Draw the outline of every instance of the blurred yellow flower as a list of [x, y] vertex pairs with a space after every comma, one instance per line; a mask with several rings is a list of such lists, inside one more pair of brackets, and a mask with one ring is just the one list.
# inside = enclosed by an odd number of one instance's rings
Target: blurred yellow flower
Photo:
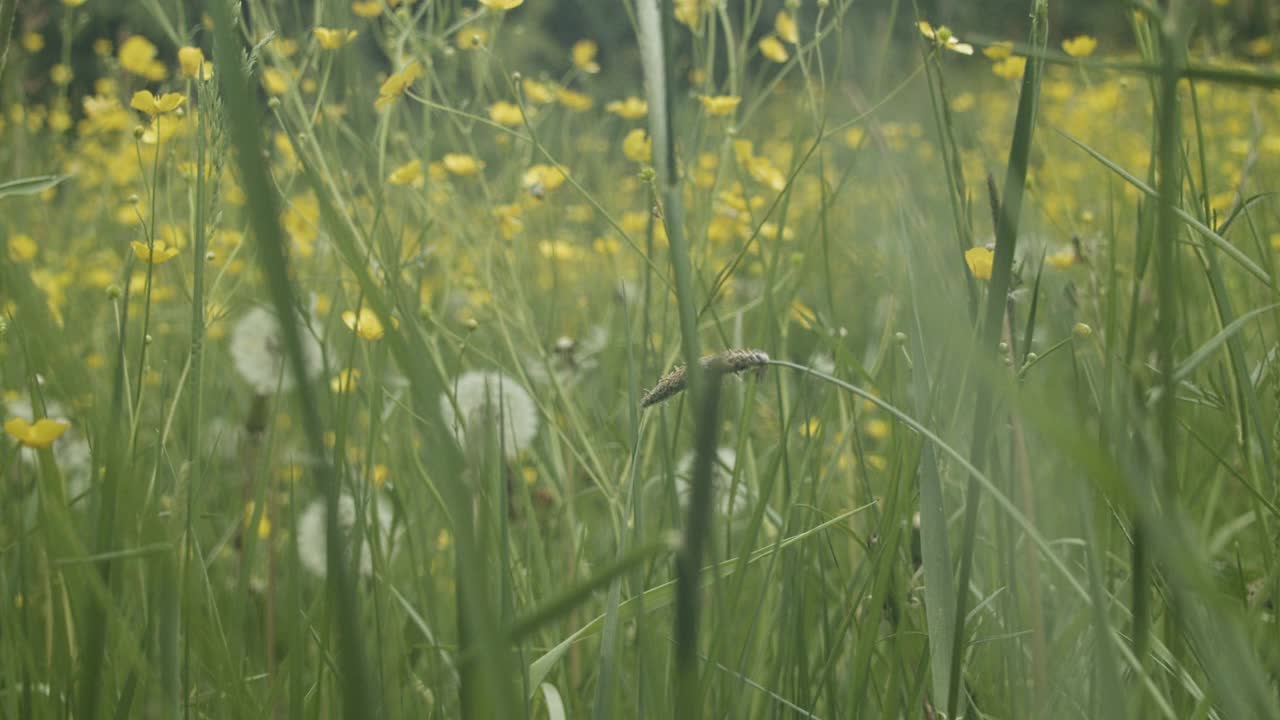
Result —
[[447, 171], [454, 175], [461, 176], [471, 176], [480, 172], [485, 166], [484, 162], [468, 154], [456, 153], [446, 153], [442, 159], [442, 163]]
[[524, 0], [479, 0], [480, 4], [489, 9], [494, 10], [499, 10], [503, 11], [515, 8], [522, 4]]
[[1000, 41], [990, 45], [983, 50], [983, 54], [988, 58], [992, 60], [1004, 60], [1012, 55], [1013, 43], [1009, 41]]
[[345, 325], [363, 339], [373, 341], [381, 339], [385, 332], [382, 322], [373, 311], [366, 307], [361, 307], [358, 313], [350, 311], [343, 312], [342, 318]]
[[37, 53], [45, 47], [45, 41], [42, 34], [35, 32], [27, 32], [23, 34], [21, 42], [24, 49], [29, 53]]
[[8, 243], [8, 248], [10, 256], [15, 262], [25, 262], [34, 259], [38, 253], [39, 247], [37, 243], [28, 235], [24, 233], [17, 233], [10, 237]]
[[697, 31], [701, 16], [709, 9], [709, 3], [705, 0], [675, 0], [674, 15], [677, 21], [685, 25], [691, 30], [695, 32]]
[[506, 101], [499, 101], [492, 104], [488, 109], [488, 115], [495, 122], [502, 125], [513, 127], [521, 125], [523, 121], [524, 116], [519, 106]]
[[379, 90], [379, 95], [374, 104], [376, 110], [382, 110], [388, 107], [407, 92], [412, 85], [423, 73], [422, 65], [415, 59], [399, 71], [393, 74], [384, 81]]
[[318, 43], [322, 49], [329, 50], [336, 50], [341, 48], [353, 41], [358, 34], [358, 31], [351, 29], [337, 29], [322, 27], [317, 27], [313, 29], [313, 33]]
[[1072, 57], [1081, 58], [1090, 56], [1095, 50], [1097, 46], [1097, 40], [1091, 36], [1083, 35], [1063, 40], [1061, 45], [1065, 53]]
[[420, 185], [422, 180], [422, 173], [421, 162], [415, 159], [392, 170], [387, 179], [388, 183], [395, 186]]
[[975, 279], [983, 281], [989, 280], [992, 274], [993, 258], [993, 252], [985, 247], [972, 247], [965, 252], [964, 258], [970, 272]]
[[565, 173], [556, 167], [545, 164], [535, 164], [526, 171], [522, 178], [522, 186], [536, 195], [538, 192], [554, 190], [562, 185], [566, 178]]
[[555, 97], [550, 87], [544, 83], [538, 81], [531, 78], [522, 79], [521, 88], [525, 98], [531, 102], [538, 104], [546, 104], [554, 101]]
[[270, 94], [276, 96], [283, 95], [288, 89], [289, 84], [287, 78], [283, 72], [276, 68], [269, 67], [263, 70], [261, 82], [265, 90]]
[[790, 44], [798, 44], [799, 40], [797, 26], [792, 16], [783, 9], [776, 14], [774, 28], [777, 35]]
[[623, 153], [630, 160], [640, 163], [650, 163], [652, 155], [652, 144], [645, 131], [639, 127], [630, 131], [623, 140]]
[[59, 86], [65, 86], [69, 84], [73, 77], [73, 72], [70, 66], [60, 63], [54, 65], [50, 70], [50, 78], [53, 83]]
[[883, 440], [888, 438], [891, 433], [891, 425], [887, 421], [876, 418], [867, 421], [864, 427], [868, 437], [877, 440]]
[[69, 423], [46, 418], [38, 420], [34, 425], [22, 417], [14, 417], [5, 422], [4, 427], [6, 432], [17, 440], [23, 446], [34, 449], [48, 448], [56, 440], [69, 428]]
[[351, 4], [351, 9], [354, 14], [363, 18], [373, 18], [379, 16], [382, 12], [383, 6], [381, 0], [356, 0]]
[[184, 95], [177, 93], [166, 93], [158, 97], [154, 96], [150, 91], [141, 90], [134, 93], [130, 102], [130, 107], [145, 113], [151, 117], [171, 112], [183, 105], [186, 99]]
[[963, 55], [972, 55], [974, 51], [972, 45], [960, 41], [947, 26], [941, 26], [935, 29], [927, 21], [919, 21], [918, 26], [922, 35], [944, 49]]
[[330, 382], [330, 388], [333, 393], [338, 394], [349, 392], [353, 390], [357, 381], [361, 374], [360, 370], [355, 368], [341, 370]]
[[560, 104], [572, 111], [580, 112], [592, 109], [594, 102], [591, 97], [583, 93], [566, 88], [561, 87], [556, 90], [556, 98]]
[[121, 45], [118, 51], [118, 57], [121, 67], [129, 73], [140, 76], [152, 81], [161, 81], [167, 76], [167, 71], [163, 64], [156, 60], [157, 48], [146, 38], [139, 35], [133, 35], [126, 39]]
[[1045, 261], [1052, 267], [1060, 269], [1065, 269], [1070, 267], [1076, 262], [1076, 252], [1074, 247], [1070, 246], [1066, 246], [1053, 253], [1046, 256]]
[[634, 96], [629, 96], [625, 100], [619, 101], [612, 101], [606, 104], [605, 111], [614, 114], [625, 119], [640, 119], [645, 117], [648, 112], [648, 106], [646, 101]]
[[699, 100], [708, 114], [714, 116], [722, 116], [731, 114], [741, 102], [741, 97], [737, 96], [704, 96], [699, 96]]
[[1026, 57], [1013, 56], [992, 64], [992, 72], [996, 75], [1005, 79], [1016, 80], [1021, 78], [1025, 69]]
[[206, 61], [201, 49], [197, 47], [188, 46], [178, 49], [178, 60], [182, 76], [189, 78], [209, 80], [213, 74], [213, 67]]
[[789, 59], [789, 55], [785, 47], [777, 36], [769, 35], [760, 40], [758, 46], [761, 53], [765, 58], [776, 63], [784, 63]]
[[600, 72], [600, 67], [596, 60], [599, 48], [596, 42], [588, 39], [578, 40], [572, 47], [571, 52], [572, 61], [575, 67], [589, 74], [594, 74]]
[[141, 260], [153, 265], [163, 264], [176, 257], [179, 253], [179, 248], [167, 245], [163, 240], [155, 240], [150, 248], [146, 243], [139, 241], [131, 241], [131, 247], [136, 256]]
[[69, 7], [79, 7], [85, 4], [88, 0], [62, 0], [62, 5]]
[[489, 32], [482, 28], [465, 27], [455, 34], [455, 44], [458, 49], [465, 51], [483, 47], [489, 38]]
[[1255, 39], [1247, 43], [1245, 47], [1246, 53], [1253, 57], [1264, 57], [1270, 55], [1274, 49], [1274, 45], [1270, 37], [1264, 36]]

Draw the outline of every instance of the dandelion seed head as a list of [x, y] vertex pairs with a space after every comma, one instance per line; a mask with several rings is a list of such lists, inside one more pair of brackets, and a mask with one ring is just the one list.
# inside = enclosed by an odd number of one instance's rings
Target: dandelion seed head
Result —
[[[343, 494], [338, 501], [337, 523], [346, 548], [359, 544], [359, 562], [357, 570], [361, 576], [371, 576], [373, 568], [372, 546], [369, 541], [370, 533], [376, 532], [378, 544], [388, 557], [393, 554], [392, 513], [390, 504], [380, 495], [374, 495], [365, 509], [368, 514], [365, 523], [365, 534], [357, 537], [354, 533], [357, 525], [358, 509], [355, 499], [349, 495]], [[302, 566], [317, 577], [324, 578], [327, 574], [326, 518], [324, 498], [318, 498], [310, 503], [299, 516], [296, 530], [299, 556]]]
[[465, 447], [467, 434], [475, 432], [487, 423], [496, 423], [500, 417], [504, 428], [502, 443], [505, 456], [511, 460], [531, 445], [539, 430], [539, 417], [537, 408], [529, 392], [514, 379], [502, 372], [477, 370], [466, 372], [459, 376], [450, 388], [456, 400], [456, 407], [447, 394], [442, 396], [440, 401], [441, 411], [447, 426], [454, 432], [459, 444]]
[[[281, 327], [275, 314], [261, 307], [255, 307], [242, 316], [233, 329], [230, 342], [230, 349], [236, 372], [260, 394], [265, 395], [273, 393], [277, 386], [284, 391], [291, 390], [296, 384], [288, 362]], [[320, 344], [305, 328], [301, 334], [306, 379], [310, 380], [319, 374], [323, 366], [323, 354]]]

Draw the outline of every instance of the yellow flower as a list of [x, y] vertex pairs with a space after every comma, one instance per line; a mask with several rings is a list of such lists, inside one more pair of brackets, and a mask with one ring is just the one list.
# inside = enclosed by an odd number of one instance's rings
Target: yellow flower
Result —
[[351, 11], [358, 16], [364, 18], [373, 18], [380, 15], [383, 8], [381, 0], [357, 0], [351, 4]]
[[37, 53], [45, 47], [45, 41], [43, 35], [36, 32], [28, 32], [23, 34], [22, 39], [23, 48], [29, 53]]
[[468, 154], [456, 153], [447, 153], [442, 157], [442, 162], [446, 170], [455, 175], [460, 176], [469, 176], [474, 175], [481, 171], [485, 166], [484, 162]]
[[379, 95], [374, 104], [377, 110], [385, 109], [406, 93], [412, 85], [423, 73], [423, 69], [420, 63], [415, 60], [396, 73], [393, 74], [384, 81], [379, 90]]
[[186, 100], [185, 96], [179, 93], [166, 93], [158, 97], [154, 96], [150, 91], [141, 90], [134, 93], [131, 99], [130, 106], [152, 117], [174, 111], [182, 105]]
[[331, 380], [330, 385], [332, 392], [336, 394], [344, 393], [352, 391], [361, 374], [359, 369], [352, 368], [342, 370]]
[[262, 74], [262, 84], [265, 90], [270, 94], [276, 96], [280, 96], [287, 92], [289, 83], [284, 73], [278, 69], [274, 68], [265, 68]]
[[704, 96], [698, 97], [701, 103], [708, 114], [714, 116], [722, 116], [731, 114], [741, 102], [741, 97], [737, 96]]
[[945, 49], [964, 55], [972, 55], [974, 51], [972, 45], [960, 42], [948, 27], [941, 26], [935, 30], [928, 22], [920, 21], [918, 25], [921, 34]]
[[321, 27], [316, 27], [313, 31], [314, 36], [322, 49], [329, 50], [336, 50], [341, 48], [354, 40], [358, 33], [355, 29], [336, 29]]
[[45, 418], [39, 420], [33, 424], [20, 417], [14, 417], [5, 422], [4, 427], [6, 432], [18, 440], [20, 444], [28, 448], [39, 449], [47, 448], [69, 428], [69, 423]]
[[637, 128], [630, 131], [623, 140], [623, 153], [630, 160], [640, 163], [650, 163], [652, 155], [652, 143], [644, 129]]
[[556, 99], [564, 106], [572, 111], [580, 112], [588, 110], [592, 108], [594, 103], [591, 97], [583, 93], [561, 87], [556, 90]]
[[121, 67], [128, 72], [151, 79], [154, 72], [154, 67], [157, 49], [147, 38], [139, 35], [134, 35], [126, 39], [121, 45], [118, 52], [118, 57]]
[[561, 186], [567, 177], [559, 168], [545, 164], [535, 164], [526, 171], [522, 178], [522, 186], [536, 195], [542, 192], [553, 190]]
[[644, 118], [648, 112], [647, 102], [635, 96], [631, 96], [621, 101], [612, 101], [606, 104], [605, 110], [622, 118], [631, 120]]
[[522, 82], [521, 87], [525, 98], [534, 103], [541, 104], [546, 104], [555, 101], [555, 96], [547, 85], [531, 78], [525, 78]]
[[467, 27], [460, 30], [455, 34], [455, 43], [458, 49], [466, 51], [481, 47], [489, 40], [489, 32], [484, 29]]
[[1012, 55], [1013, 43], [1009, 41], [1000, 41], [990, 45], [983, 50], [983, 54], [988, 58], [994, 61], [1004, 60]]
[[153, 265], [163, 264], [176, 257], [179, 253], [178, 247], [169, 246], [162, 240], [155, 240], [152, 248], [140, 241], [132, 241], [131, 246], [136, 256], [143, 261]]
[[889, 437], [891, 433], [891, 425], [887, 421], [880, 419], [870, 419], [865, 425], [865, 430], [868, 437], [877, 440], [883, 440]]
[[67, 65], [59, 63], [54, 65], [50, 70], [50, 79], [56, 85], [64, 87], [69, 84], [73, 77], [73, 70]]
[[201, 48], [188, 46], [178, 49], [178, 59], [182, 76], [190, 78], [209, 80], [213, 76], [213, 67], [206, 61]]
[[989, 280], [992, 274], [993, 252], [985, 247], [973, 247], [965, 252], [964, 258], [970, 272], [975, 279], [985, 281]]
[[1268, 36], [1263, 36], [1255, 39], [1246, 44], [1245, 49], [1247, 54], [1253, 57], [1264, 57], [1270, 55], [1274, 49], [1273, 41]]
[[349, 310], [343, 313], [342, 318], [345, 325], [363, 339], [373, 341], [381, 339], [385, 332], [382, 322], [373, 311], [366, 307], [361, 307], [358, 314]]
[[992, 72], [998, 76], [1006, 79], [1015, 80], [1021, 78], [1025, 68], [1026, 58], [1018, 56], [1013, 56], [992, 64]]
[[761, 39], [758, 44], [759, 49], [765, 58], [776, 63], [784, 63], [789, 59], [789, 55], [786, 49], [777, 36], [770, 35]]
[[493, 121], [502, 125], [514, 127], [523, 123], [523, 114], [519, 106], [509, 102], [503, 101], [492, 103], [488, 109], [488, 115]]
[[1073, 246], [1066, 246], [1055, 252], [1046, 256], [1046, 262], [1054, 268], [1063, 269], [1071, 267], [1076, 262], [1076, 252]]
[[1065, 53], [1072, 57], [1081, 58], [1090, 56], [1095, 50], [1097, 46], [1097, 40], [1091, 36], [1081, 35], [1069, 39], [1063, 40], [1062, 47]]
[[677, 21], [685, 25], [692, 31], [696, 32], [702, 15], [709, 9], [709, 4], [704, 0], [675, 0], [674, 15]]
[[388, 175], [387, 182], [392, 185], [401, 186], [412, 185], [417, 186], [421, 184], [422, 178], [422, 171], [420, 161], [415, 159], [396, 168]]
[[576, 41], [571, 50], [572, 61], [575, 67], [589, 74], [594, 74], [600, 72], [600, 67], [596, 60], [599, 48], [596, 42], [588, 39]]
[[19, 233], [11, 236], [8, 242], [9, 255], [17, 262], [25, 262], [34, 259], [38, 253], [39, 249], [39, 245], [28, 235], [24, 233]]
[[798, 34], [797, 25], [791, 15], [784, 10], [780, 10], [775, 17], [775, 31], [779, 37], [791, 44], [798, 44]]
[[479, 0], [480, 4], [489, 9], [503, 11], [515, 8], [522, 4], [524, 0]]
[[86, 0], [62, 0], [63, 5], [69, 7], [79, 7], [85, 4]]

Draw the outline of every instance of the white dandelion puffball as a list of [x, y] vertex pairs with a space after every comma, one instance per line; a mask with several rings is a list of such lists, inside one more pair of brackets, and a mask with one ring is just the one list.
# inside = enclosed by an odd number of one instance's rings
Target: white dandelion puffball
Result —
[[[749, 509], [751, 502], [751, 492], [746, 483], [745, 478], [740, 475], [734, 487], [734, 470], [736, 466], [736, 452], [731, 448], [723, 447], [718, 449], [711, 475], [715, 507], [720, 514], [726, 517], [732, 517]], [[677, 466], [675, 482], [678, 500], [682, 509], [687, 508], [692, 492], [691, 480], [695, 453], [689, 450], [681, 459]]]
[[[393, 554], [392, 511], [389, 503], [379, 495], [375, 495], [365, 508], [366, 514], [363, 535], [355, 535], [358, 508], [355, 499], [346, 493], [338, 499], [338, 525], [343, 538], [344, 547], [349, 548], [358, 543], [359, 547], [359, 561], [357, 570], [361, 576], [369, 577], [373, 571], [371, 538], [374, 531], [382, 552], [389, 557]], [[316, 576], [322, 578], [327, 576], [327, 557], [325, 503], [324, 498], [318, 498], [310, 503], [299, 516], [296, 529], [299, 558], [303, 567]]]
[[[296, 383], [287, 361], [285, 345], [279, 322], [275, 314], [261, 307], [255, 307], [242, 316], [233, 329], [230, 342], [230, 349], [234, 365], [238, 373], [261, 395], [271, 394], [278, 388], [284, 391], [291, 390]], [[313, 379], [324, 368], [321, 344], [303, 327], [301, 336], [305, 369], [307, 380]]]
[[512, 459], [531, 445], [539, 429], [539, 415], [536, 405], [527, 390], [506, 374], [495, 371], [469, 371], [457, 377], [450, 389], [456, 400], [456, 409], [447, 392], [440, 400], [441, 412], [447, 427], [453, 431], [460, 445], [466, 446], [466, 434], [488, 425], [495, 425], [500, 417], [505, 430], [501, 440], [506, 458]]

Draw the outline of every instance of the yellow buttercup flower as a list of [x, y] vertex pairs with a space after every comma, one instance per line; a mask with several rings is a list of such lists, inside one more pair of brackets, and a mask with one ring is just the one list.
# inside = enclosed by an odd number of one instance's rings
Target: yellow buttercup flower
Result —
[[542, 192], [554, 190], [562, 185], [566, 178], [564, 172], [553, 166], [545, 164], [535, 164], [526, 171], [522, 178], [522, 186], [536, 195]]
[[182, 76], [190, 78], [207, 80], [213, 78], [213, 69], [211, 64], [207, 63], [201, 49], [197, 47], [188, 46], [178, 49], [178, 60]]
[[778, 37], [773, 35], [769, 35], [761, 39], [758, 44], [759, 49], [762, 55], [769, 60], [776, 63], [784, 63], [789, 59], [789, 55], [785, 47]]
[[416, 60], [411, 62], [402, 69], [385, 80], [379, 90], [379, 95], [374, 104], [377, 110], [385, 109], [406, 93], [415, 81], [422, 76], [424, 71], [422, 65]]
[[580, 112], [592, 109], [594, 102], [591, 97], [583, 93], [566, 88], [561, 87], [556, 89], [556, 99], [562, 105], [572, 111]]
[[590, 75], [600, 72], [600, 67], [596, 60], [599, 48], [596, 42], [588, 39], [576, 41], [571, 50], [571, 55], [574, 66]]
[[513, 127], [521, 125], [524, 117], [520, 107], [512, 103], [504, 101], [500, 101], [492, 104], [488, 110], [488, 115], [493, 121], [502, 125]]
[[1013, 56], [997, 62], [992, 65], [992, 72], [998, 76], [1006, 79], [1015, 80], [1021, 78], [1025, 69], [1026, 58], [1019, 56]]
[[524, 0], [479, 0], [480, 4], [485, 7], [492, 10], [498, 10], [503, 11], [513, 9], [521, 5]]
[[145, 37], [136, 34], [126, 39], [121, 45], [118, 51], [118, 57], [121, 67], [128, 72], [155, 81], [163, 80], [167, 73], [164, 65], [156, 60], [157, 48]]
[[1057, 251], [1046, 256], [1045, 261], [1052, 267], [1060, 269], [1065, 269], [1071, 267], [1077, 259], [1077, 255], [1074, 247], [1070, 246], [1066, 246]]
[[619, 101], [612, 101], [606, 104], [605, 109], [608, 112], [629, 120], [644, 118], [648, 112], [647, 102], [635, 96], [629, 96], [625, 100]]
[[738, 96], [704, 96], [698, 97], [701, 103], [708, 114], [714, 116], [723, 116], [731, 114], [741, 102], [742, 98]]
[[474, 175], [481, 171], [485, 166], [484, 162], [468, 154], [456, 153], [446, 153], [442, 159], [442, 163], [447, 171], [458, 176], [469, 176]]
[[140, 241], [132, 241], [131, 246], [136, 256], [143, 261], [153, 265], [163, 264], [176, 257], [179, 253], [179, 249], [160, 240], [155, 240], [151, 247]]
[[489, 38], [489, 33], [486, 29], [467, 27], [459, 31], [455, 35], [455, 43], [459, 50], [472, 50], [479, 47], [483, 47]]
[[973, 247], [965, 252], [964, 259], [973, 277], [978, 280], [985, 281], [991, 278], [994, 256], [992, 251], [984, 247]]
[[153, 117], [171, 112], [183, 105], [186, 99], [184, 95], [177, 93], [166, 93], [158, 97], [146, 90], [141, 90], [134, 93], [131, 99], [130, 106]]
[[352, 391], [361, 374], [360, 370], [355, 368], [341, 370], [331, 381], [330, 385], [332, 392], [336, 394], [344, 393]]
[[363, 339], [373, 341], [381, 339], [385, 332], [382, 322], [373, 311], [366, 307], [361, 307], [358, 313], [347, 311], [342, 314], [342, 318], [345, 325]]
[[34, 449], [40, 449], [47, 448], [69, 428], [69, 423], [45, 418], [39, 420], [33, 424], [21, 417], [14, 417], [5, 422], [4, 427], [5, 431], [16, 439], [23, 446]]
[[630, 131], [624, 139], [623, 144], [623, 153], [630, 160], [640, 163], [650, 163], [652, 155], [652, 143], [644, 129], [637, 128]]
[[359, 32], [353, 29], [336, 29], [321, 27], [316, 27], [313, 31], [314, 36], [322, 49], [329, 50], [336, 50], [343, 47], [355, 39]]
[[538, 81], [531, 78], [522, 79], [521, 88], [525, 98], [531, 102], [538, 104], [547, 104], [555, 101], [555, 96], [550, 87], [544, 83]]
[[32, 237], [24, 233], [13, 234], [9, 239], [8, 246], [10, 257], [17, 262], [26, 262], [35, 258], [39, 251], [39, 246]]
[[421, 162], [415, 159], [396, 168], [389, 174], [387, 181], [389, 184], [397, 186], [417, 185], [421, 184], [422, 176]]
[[1065, 53], [1072, 57], [1081, 58], [1090, 56], [1095, 50], [1097, 46], [1097, 40], [1090, 36], [1082, 35], [1067, 39], [1062, 42], [1062, 47]]
[[364, 18], [373, 18], [379, 16], [382, 12], [383, 6], [381, 0], [357, 0], [351, 4], [351, 11], [358, 16]]
[[798, 44], [799, 39], [797, 26], [792, 16], [784, 10], [778, 12], [775, 18], [775, 31], [779, 37], [791, 44]]
[[1013, 43], [1009, 41], [1000, 41], [990, 45], [983, 50], [983, 54], [989, 59], [997, 61], [1006, 59], [1012, 55]]

